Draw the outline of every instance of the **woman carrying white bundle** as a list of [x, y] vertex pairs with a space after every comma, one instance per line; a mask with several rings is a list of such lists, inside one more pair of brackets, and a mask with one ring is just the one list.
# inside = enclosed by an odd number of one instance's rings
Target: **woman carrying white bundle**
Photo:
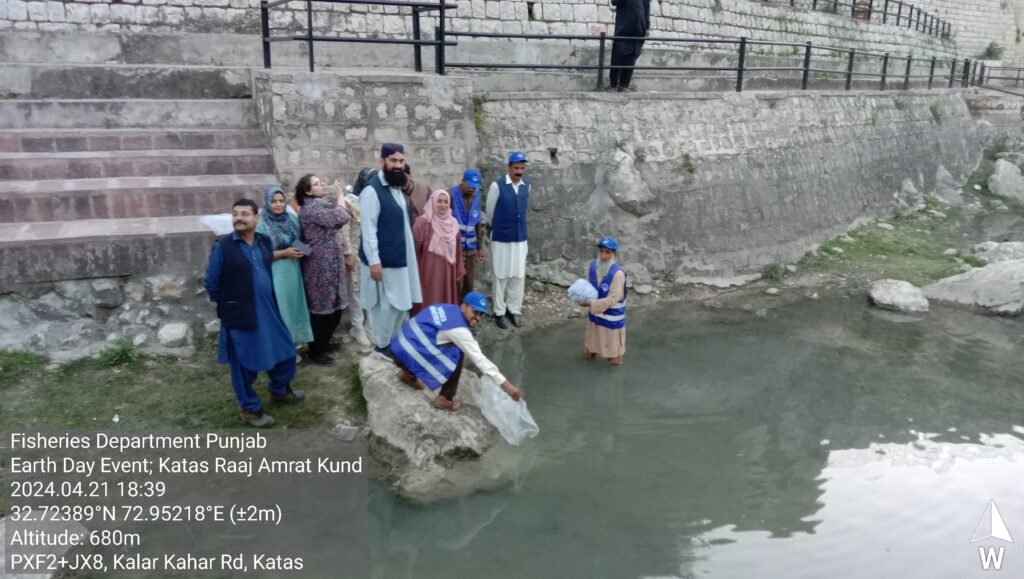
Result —
[[616, 261], [618, 245], [613, 237], [604, 237], [597, 244], [599, 252], [598, 259], [590, 261], [588, 272], [589, 283], [597, 289], [597, 297], [579, 302], [581, 306], [589, 308], [589, 319], [585, 333], [583, 355], [584, 359], [591, 359], [598, 355], [609, 360], [612, 365], [621, 365], [625, 351], [626, 290], [626, 273]]

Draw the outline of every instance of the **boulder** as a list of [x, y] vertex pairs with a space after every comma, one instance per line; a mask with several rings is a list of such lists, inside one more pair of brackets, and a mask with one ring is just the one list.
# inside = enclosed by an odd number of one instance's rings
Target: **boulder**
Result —
[[960, 206], [964, 203], [961, 193], [961, 184], [944, 166], [940, 165], [937, 169], [935, 179], [935, 189], [934, 193], [936, 197], [952, 206]]
[[360, 360], [359, 371], [363, 394], [367, 401], [370, 455], [382, 469], [384, 478], [391, 483], [399, 494], [415, 502], [427, 503], [459, 496], [481, 489], [494, 488], [508, 482], [517, 453], [509, 453], [510, 448], [500, 437], [495, 427], [486, 421], [477, 406], [473, 393], [480, 379], [471, 371], [464, 368], [457, 397], [462, 400], [462, 406], [456, 413], [436, 408], [426, 391], [415, 390], [398, 380], [399, 371], [390, 360], [376, 352]]
[[91, 281], [91, 285], [96, 306], [109, 309], [118, 307], [124, 303], [125, 296], [120, 284], [116, 280], [108, 279], [99, 279]]
[[180, 299], [186, 294], [188, 282], [182, 275], [161, 274], [147, 278], [145, 282], [148, 287], [154, 300], [158, 301], [165, 298], [174, 299]]
[[958, 275], [938, 281], [923, 288], [923, 292], [928, 299], [979, 307], [989, 312], [999, 314], [1019, 314], [1024, 308], [1021, 285], [1024, 280], [1024, 259], [995, 262], [982, 268], [976, 268]]
[[915, 313], [928, 311], [929, 305], [928, 301], [920, 289], [906, 281], [890, 279], [874, 281], [869, 288], [869, 296], [873, 304], [881, 308], [899, 312]]
[[607, 190], [613, 201], [619, 208], [636, 216], [641, 217], [652, 212], [655, 198], [636, 166], [635, 158], [621, 149], [616, 148], [603, 171], [598, 176], [598, 182]]
[[157, 336], [157, 340], [161, 346], [169, 348], [174, 348], [186, 346], [190, 343], [191, 333], [191, 329], [188, 324], [177, 322], [163, 325], [159, 330]]
[[977, 245], [972, 248], [972, 252], [979, 258], [989, 264], [1007, 261], [1024, 259], [1024, 242], [1008, 242], [1000, 243], [989, 241]]
[[993, 194], [1024, 202], [1024, 177], [1022, 177], [1020, 169], [1016, 165], [1005, 160], [996, 160], [995, 167], [993, 173], [988, 180], [988, 188]]

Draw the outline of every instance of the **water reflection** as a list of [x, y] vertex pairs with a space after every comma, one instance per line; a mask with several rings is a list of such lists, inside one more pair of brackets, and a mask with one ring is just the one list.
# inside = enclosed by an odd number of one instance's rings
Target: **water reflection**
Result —
[[[958, 553], [952, 544], [965, 546], [988, 498], [1007, 495], [1024, 481], [1024, 449], [1013, 429], [1022, 415], [1020, 332], [1016, 321], [943, 310], [915, 319], [879, 315], [856, 300], [823, 300], [783, 308], [760, 318], [748, 312], [674, 306], [632, 317], [629, 351], [623, 368], [577, 358], [583, 327], [548, 332], [492, 345], [489, 353], [516, 384], [524, 387], [542, 433], [516, 452], [533, 464], [515, 487], [427, 507], [408, 506], [378, 487], [371, 499], [371, 540], [375, 577], [671, 577], [712, 574], [727, 577], [818, 577], [837, 569], [864, 569], [837, 576], [950, 576], [950, 569], [967, 572], [978, 556]], [[1005, 514], [1024, 523], [1024, 509], [1007, 497], [999, 503]]]

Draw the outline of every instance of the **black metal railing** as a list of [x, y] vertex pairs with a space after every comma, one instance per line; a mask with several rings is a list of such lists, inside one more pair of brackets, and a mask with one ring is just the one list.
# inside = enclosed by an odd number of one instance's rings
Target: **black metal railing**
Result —
[[950, 38], [952, 34], [952, 27], [951, 23], [902, 0], [789, 0], [789, 6], [794, 7], [807, 6], [814, 10], [837, 14], [848, 14], [855, 19], [892, 24], [941, 38]]
[[[438, 74], [444, 75], [445, 17], [438, 18], [438, 25], [435, 29], [434, 40], [422, 39], [419, 15], [434, 11], [444, 14], [446, 10], [456, 9], [457, 5], [441, 0], [434, 2], [406, 2], [391, 0], [304, 0], [306, 21], [306, 34], [297, 34], [272, 36], [270, 32], [270, 9], [297, 0], [261, 0], [260, 7], [261, 28], [264, 68], [272, 68], [271, 44], [276, 42], [295, 41], [307, 43], [309, 72], [315, 72], [315, 55], [314, 47], [316, 42], [368, 43], [384, 44], [412, 45], [414, 50], [414, 63], [417, 71], [422, 71], [422, 57], [421, 50], [423, 46], [435, 46], [435, 68]], [[413, 38], [374, 38], [314, 35], [313, 14], [313, 1], [334, 4], [352, 4], [378, 6], [391, 6], [411, 9], [413, 34]], [[448, 41], [447, 45], [454, 46], [456, 42]]]
[[[880, 91], [892, 88], [893, 79], [900, 81], [903, 89], [910, 89], [912, 81], [927, 81], [927, 88], [935, 88], [937, 83], [946, 83], [948, 87], [965, 87], [977, 84], [979, 63], [965, 60], [914, 57], [817, 45], [810, 42], [798, 43], [750, 40], [744, 37], [739, 39], [704, 39], [657, 37], [619, 37], [602, 34], [594, 36], [485, 33], [481, 32], [447, 32], [445, 37], [523, 40], [564, 40], [576, 42], [597, 42], [597, 64], [553, 64], [535, 63], [449, 62], [445, 59], [445, 68], [561, 70], [588, 70], [596, 72], [596, 89], [602, 89], [606, 72], [615, 69], [668, 71], [730, 72], [735, 75], [735, 90], [742, 93], [745, 81], [751, 73], [778, 72], [800, 73], [800, 89], [808, 90], [812, 74], [822, 77], [837, 77], [845, 80], [845, 90], [852, 90], [854, 81], [860, 79], [877, 79]], [[663, 66], [653, 65], [613, 66], [604, 63], [608, 42], [616, 40], [723, 46], [735, 46], [736, 60], [733, 66]], [[783, 48], [800, 55], [800, 66], [751, 66], [747, 64], [752, 47], [766, 46], [776, 50]], [[823, 68], [815, 66], [814, 53], [829, 55], [830, 64], [845, 63], [844, 68]], [[928, 74], [914, 74], [914, 64], [928, 69]], [[877, 68], [863, 71], [871, 59], [878, 61]], [[980, 78], [985, 79], [985, 66], [980, 63]], [[895, 66], [900, 62], [904, 63], [902, 70]]]
[[[295, 41], [307, 43], [309, 71], [315, 71], [315, 42], [336, 42], [411, 45], [414, 51], [414, 64], [417, 71], [422, 71], [421, 48], [433, 45], [435, 52], [435, 73], [444, 76], [449, 68], [560, 70], [596, 71], [596, 88], [602, 88], [606, 71], [617, 69], [668, 71], [723, 72], [735, 74], [735, 91], [742, 92], [748, 75], [767, 72], [799, 73], [801, 90], [808, 90], [812, 74], [819, 78], [842, 78], [846, 90], [852, 90], [855, 80], [877, 79], [879, 90], [892, 89], [892, 83], [898, 82], [904, 90], [911, 88], [912, 82], [926, 80], [929, 89], [942, 82], [948, 87], [986, 86], [989, 81], [1014, 80], [1016, 87], [1024, 83], [1024, 69], [1004, 67], [987, 68], [984, 62], [965, 60], [914, 57], [817, 45], [807, 42], [800, 43], [751, 40], [745, 37], [738, 39], [679, 38], [671, 37], [618, 37], [605, 34], [589, 35], [516, 34], [448, 31], [443, 17], [438, 18], [432, 39], [424, 39], [421, 33], [420, 14], [436, 11], [440, 14], [456, 6], [443, 0], [436, 3], [389, 0], [304, 0], [306, 16], [305, 34], [270, 35], [269, 9], [295, 0], [264, 0], [260, 3], [264, 67], [272, 68], [271, 47], [273, 42]], [[598, 43], [596, 64], [570, 64], [471, 62], [447, 62], [446, 47], [458, 45], [457, 38], [484, 38], [526, 42], [534, 40]], [[398, 7], [412, 9], [413, 38], [372, 38], [316, 35], [313, 31], [313, 1], [335, 4], [354, 4]], [[736, 60], [733, 66], [634, 65], [624, 66], [605, 64], [609, 41], [641, 41], [672, 45], [735, 46]], [[752, 47], [769, 47], [776, 57], [781, 47], [800, 57], [800, 66], [747, 66]], [[813, 60], [815, 53], [828, 55], [830, 64], [846, 63], [843, 68], [822, 68]], [[867, 0], [869, 10], [874, 2], [884, 2], [883, 10], [896, 3], [898, 15], [905, 4], [888, 0]], [[928, 69], [928, 74], [914, 74], [914, 64]], [[836, 0], [808, 0], [815, 4], [822, 2], [840, 3]], [[879, 60], [875, 66], [864, 61]], [[904, 65], [901, 71], [897, 64], [902, 61]]]

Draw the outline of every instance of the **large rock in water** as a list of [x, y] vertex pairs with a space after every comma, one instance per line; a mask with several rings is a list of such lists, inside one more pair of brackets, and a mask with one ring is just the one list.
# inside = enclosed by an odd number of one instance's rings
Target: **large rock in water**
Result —
[[375, 353], [360, 360], [359, 369], [363, 393], [367, 402], [370, 437], [369, 445], [372, 458], [385, 469], [384, 475], [401, 495], [413, 501], [424, 503], [460, 496], [476, 490], [496, 487], [507, 483], [522, 467], [523, 454], [514, 450], [502, 440], [496, 428], [484, 419], [473, 396], [479, 382], [479, 376], [464, 368], [457, 396], [463, 403], [459, 411], [453, 412], [434, 407], [432, 399], [398, 380], [399, 371], [389, 359]]
[[1020, 313], [1024, 307], [1024, 298], [1022, 298], [1022, 282], [1024, 282], [1024, 259], [998, 262], [938, 281], [923, 288], [924, 294], [930, 299], [980, 307], [993, 313], [1011, 315]]
[[902, 312], [927, 312], [929, 308], [928, 301], [920, 289], [906, 281], [890, 279], [874, 281], [869, 288], [869, 295], [873, 303], [880, 308]]

